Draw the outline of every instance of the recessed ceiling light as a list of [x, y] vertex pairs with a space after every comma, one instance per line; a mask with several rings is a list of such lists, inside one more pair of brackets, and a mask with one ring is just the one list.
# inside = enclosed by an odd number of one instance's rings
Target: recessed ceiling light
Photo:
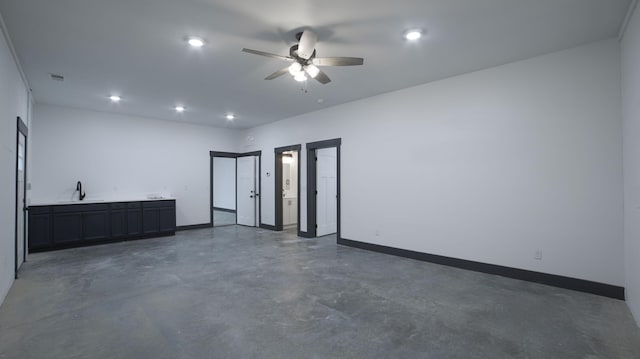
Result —
[[189, 45], [195, 48], [199, 48], [203, 47], [205, 43], [203, 39], [196, 37], [189, 37], [187, 41]]
[[108, 98], [113, 102], [117, 102], [121, 101], [121, 97], [117, 95], [112, 95]]
[[405, 32], [404, 37], [408, 40], [412, 41], [417, 40], [421, 38], [423, 33], [422, 30], [417, 29], [413, 29]]
[[235, 119], [235, 115], [231, 113], [229, 113], [226, 115], [226, 119], [230, 121]]
[[185, 111], [185, 107], [183, 106], [176, 106], [175, 108], [176, 112], [181, 113]]

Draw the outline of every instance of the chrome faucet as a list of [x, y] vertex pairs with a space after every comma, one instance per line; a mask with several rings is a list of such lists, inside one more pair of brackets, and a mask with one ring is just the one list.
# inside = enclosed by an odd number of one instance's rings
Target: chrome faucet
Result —
[[85, 198], [86, 194], [87, 193], [83, 193], [82, 189], [82, 185], [81, 181], [79, 181], [77, 182], [76, 191], [80, 192], [79, 193], [79, 200], [81, 201]]

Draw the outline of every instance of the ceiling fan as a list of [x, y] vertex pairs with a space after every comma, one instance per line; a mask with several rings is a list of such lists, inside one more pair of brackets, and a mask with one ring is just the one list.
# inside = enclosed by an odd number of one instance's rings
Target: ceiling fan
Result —
[[331, 80], [319, 67], [328, 66], [348, 66], [363, 65], [365, 59], [353, 57], [316, 57], [316, 52], [317, 34], [310, 30], [305, 30], [296, 35], [299, 44], [291, 46], [289, 56], [285, 56], [244, 48], [241, 50], [244, 52], [262, 56], [280, 59], [292, 63], [292, 64], [271, 74], [264, 79], [271, 80], [279, 77], [287, 73], [291, 74], [295, 80], [301, 82], [307, 80], [307, 75], [312, 78], [323, 84], [328, 84]]

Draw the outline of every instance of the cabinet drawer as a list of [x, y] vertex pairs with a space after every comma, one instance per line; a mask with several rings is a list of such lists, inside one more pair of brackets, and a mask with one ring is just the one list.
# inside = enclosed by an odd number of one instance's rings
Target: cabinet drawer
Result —
[[174, 207], [175, 205], [175, 201], [173, 200], [157, 200], [159, 201], [155, 201], [143, 202], [143, 208], [151, 208], [170, 207]]
[[132, 209], [137, 209], [141, 208], [141, 203], [139, 202], [128, 202], [127, 204], [127, 208]]
[[111, 204], [111, 208], [112, 210], [125, 209], [127, 208], [127, 203], [125, 202], [119, 202], [117, 203], [113, 203]]
[[49, 214], [50, 212], [51, 207], [49, 206], [32, 206], [34, 207], [29, 207], [29, 213], [35, 215], [45, 214]]
[[109, 204], [101, 203], [99, 204], [81, 204], [59, 205], [53, 206], [53, 212], [56, 213], [85, 212], [88, 211], [105, 211], [109, 209]]

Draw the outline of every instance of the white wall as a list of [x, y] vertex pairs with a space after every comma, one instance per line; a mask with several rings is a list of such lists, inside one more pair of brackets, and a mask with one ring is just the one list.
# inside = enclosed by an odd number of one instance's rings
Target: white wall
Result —
[[626, 290], [627, 302], [637, 320], [640, 324], [640, 11], [636, 10], [626, 31], [621, 44], [622, 57], [623, 112], [625, 205], [625, 224], [624, 228], [625, 246], [626, 280]]
[[[350, 239], [418, 251], [620, 285], [624, 285], [623, 264], [623, 224], [621, 99], [619, 43], [609, 40], [382, 95], [295, 117], [246, 131], [243, 151], [262, 150], [262, 222], [274, 224], [274, 177], [264, 175], [273, 171], [274, 147], [341, 137], [342, 237]], [[306, 207], [306, 156], [303, 144], [302, 159], [301, 208]], [[534, 260], [536, 249], [544, 252], [542, 261]], [[306, 213], [301, 213], [302, 229], [306, 231]], [[388, 168], [403, 168], [403, 176]]]
[[142, 118], [38, 104], [34, 108], [31, 140], [33, 144], [30, 158], [32, 162], [32, 204], [71, 200], [76, 184], [80, 179], [87, 194], [87, 199], [124, 200], [145, 197], [150, 194], [161, 194], [176, 197], [177, 226], [210, 223], [210, 162], [209, 151], [234, 151], [239, 140], [237, 131], [183, 123]]
[[28, 87], [23, 82], [4, 33], [0, 31], [0, 189], [0, 303], [2, 303], [14, 280], [15, 226], [16, 142], [17, 118], [19, 115], [29, 127], [29, 98]]
[[213, 177], [214, 193], [213, 195], [214, 207], [235, 210], [236, 208], [236, 158], [214, 157], [213, 170]]

